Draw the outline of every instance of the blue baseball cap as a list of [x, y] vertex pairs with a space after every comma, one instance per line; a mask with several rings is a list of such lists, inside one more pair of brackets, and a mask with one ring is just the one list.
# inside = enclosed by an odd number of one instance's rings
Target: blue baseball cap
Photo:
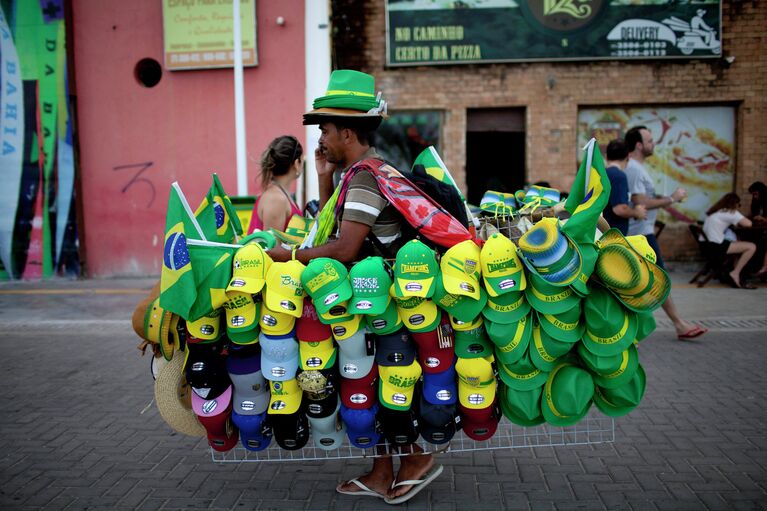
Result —
[[260, 451], [267, 448], [270, 444], [272, 437], [272, 432], [271, 428], [266, 420], [267, 415], [266, 412], [255, 415], [243, 415], [233, 411], [232, 414], [232, 422], [239, 428], [240, 434], [240, 440], [244, 448], [253, 451]]
[[352, 409], [348, 408], [342, 404], [340, 408], [340, 413], [344, 423], [346, 424], [346, 432], [351, 444], [356, 447], [365, 449], [370, 448], [376, 445], [380, 438], [379, 427], [377, 421], [378, 404], [375, 404], [371, 407], [367, 409]]
[[455, 404], [457, 401], [458, 394], [456, 378], [455, 366], [453, 362], [445, 371], [438, 373], [423, 373], [423, 397], [429, 403], [436, 405], [442, 405]]

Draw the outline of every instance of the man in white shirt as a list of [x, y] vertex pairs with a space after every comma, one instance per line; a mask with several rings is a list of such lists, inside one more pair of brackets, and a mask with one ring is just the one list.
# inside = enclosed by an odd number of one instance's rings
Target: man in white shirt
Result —
[[[636, 126], [628, 130], [625, 136], [626, 145], [629, 151], [630, 160], [625, 169], [630, 197], [633, 204], [644, 206], [647, 211], [646, 219], [630, 219], [629, 224], [629, 235], [644, 235], [656, 254], [657, 263], [661, 268], [665, 268], [658, 243], [654, 233], [654, 228], [658, 208], [667, 207], [686, 198], [687, 194], [684, 189], [678, 188], [669, 196], [660, 196], [656, 194], [654, 184], [644, 165], [645, 159], [653, 154], [654, 142], [651, 132], [644, 126]], [[685, 340], [696, 338], [706, 333], [707, 329], [690, 323], [681, 318], [670, 295], [662, 306], [667, 315], [673, 322], [678, 339]]]

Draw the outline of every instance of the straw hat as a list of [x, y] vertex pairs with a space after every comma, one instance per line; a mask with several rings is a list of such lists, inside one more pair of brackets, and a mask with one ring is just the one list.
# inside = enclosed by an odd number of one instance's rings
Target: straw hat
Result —
[[157, 408], [165, 422], [174, 430], [182, 434], [195, 437], [202, 437], [206, 435], [206, 430], [198, 420], [191, 406], [191, 388], [187, 383], [183, 373], [184, 357], [179, 356], [174, 358], [160, 369], [155, 384], [154, 392]]

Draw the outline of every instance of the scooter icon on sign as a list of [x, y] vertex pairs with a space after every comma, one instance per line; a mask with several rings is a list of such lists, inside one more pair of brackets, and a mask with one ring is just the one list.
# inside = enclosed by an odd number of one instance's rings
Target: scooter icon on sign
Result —
[[687, 55], [692, 54], [694, 50], [708, 50], [717, 55], [720, 51], [720, 42], [717, 38], [716, 30], [707, 25], [703, 19], [703, 15], [707, 12], [700, 8], [695, 16], [691, 19], [689, 23], [679, 18], [672, 16], [662, 21], [672, 30], [683, 33], [677, 39], [675, 44], [682, 54]]

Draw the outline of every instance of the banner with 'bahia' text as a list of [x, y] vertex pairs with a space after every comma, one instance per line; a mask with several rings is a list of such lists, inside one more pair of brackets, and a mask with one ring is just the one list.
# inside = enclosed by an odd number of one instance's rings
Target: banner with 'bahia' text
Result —
[[387, 0], [387, 64], [391, 66], [501, 62], [574, 60], [696, 58], [721, 57], [721, 0]]

